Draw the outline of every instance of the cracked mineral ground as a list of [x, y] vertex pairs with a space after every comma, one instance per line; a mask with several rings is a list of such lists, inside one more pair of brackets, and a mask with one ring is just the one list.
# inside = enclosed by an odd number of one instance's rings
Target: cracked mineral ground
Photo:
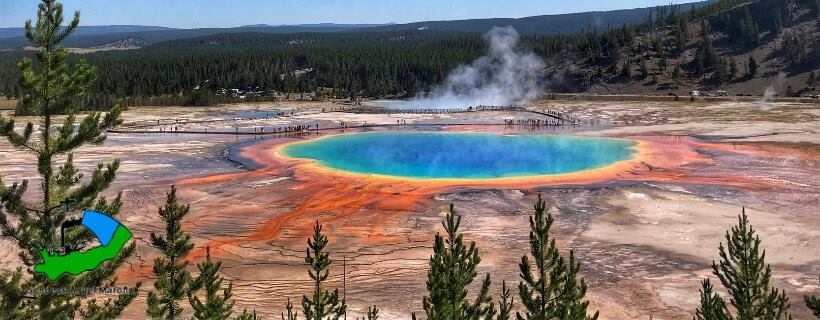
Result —
[[[224, 275], [233, 282], [237, 308], [255, 309], [267, 317], [278, 317], [288, 298], [298, 302], [310, 286], [303, 258], [307, 236], [317, 219], [329, 234], [333, 263], [329, 285], [342, 288], [342, 268], [346, 269], [345, 292], [352, 318], [363, 313], [371, 305], [378, 305], [384, 319], [407, 319], [412, 311], [421, 311], [428, 259], [445, 210], [451, 203], [463, 216], [462, 229], [467, 240], [476, 242], [482, 258], [478, 274], [491, 273], [495, 291], [502, 281], [518, 283], [518, 262], [528, 251], [528, 218], [539, 193], [547, 201], [556, 221], [551, 232], [564, 255], [572, 250], [580, 263], [593, 310], [600, 310], [602, 319], [689, 319], [697, 306], [700, 280], [711, 275], [711, 261], [718, 258], [717, 247], [744, 207], [761, 238], [773, 271], [773, 285], [788, 292], [796, 319], [806, 319], [811, 315], [802, 303], [802, 294], [818, 292], [820, 265], [820, 105], [792, 103], [701, 103], [537, 101], [525, 107], [534, 110], [550, 109], [573, 114], [584, 124], [574, 128], [533, 128], [504, 125], [504, 120], [533, 118], [531, 113], [494, 111], [447, 114], [363, 114], [322, 111], [334, 107], [329, 102], [248, 104], [203, 108], [133, 108], [125, 113], [126, 127], [140, 127], [139, 132], [111, 132], [103, 145], [83, 147], [74, 161], [85, 173], [101, 161], [122, 160], [119, 176], [107, 196], [122, 192], [125, 204], [121, 220], [134, 233], [138, 251], [118, 275], [121, 284], [143, 283], [143, 292], [151, 287], [151, 261], [159, 253], [148, 245], [149, 233], [161, 231], [157, 211], [171, 185], [177, 185], [179, 198], [192, 206], [183, 226], [197, 244], [189, 258], [193, 263], [202, 259], [206, 247], [224, 263]], [[505, 134], [560, 134], [631, 139], [641, 142], [640, 158], [601, 170], [569, 176], [475, 181], [426, 181], [337, 172], [278, 154], [281, 145], [342, 133], [391, 130], [491, 132]], [[0, 174], [7, 183], [36, 177], [35, 159], [21, 151], [0, 152]], [[350, 128], [367, 123], [369, 127], [295, 135], [238, 135], [213, 133], [292, 125], [319, 125], [325, 128], [344, 123]], [[0, 242], [0, 264], [4, 270], [18, 266], [17, 254], [8, 243]], [[145, 293], [123, 315], [129, 319], [144, 319]], [[266, 117], [266, 111], [294, 111], [286, 117]]]

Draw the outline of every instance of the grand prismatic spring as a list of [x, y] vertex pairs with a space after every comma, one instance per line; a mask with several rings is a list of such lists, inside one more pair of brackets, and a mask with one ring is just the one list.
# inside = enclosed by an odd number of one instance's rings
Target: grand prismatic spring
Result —
[[412, 178], [437, 179], [486, 179], [571, 173], [605, 166], [620, 161], [630, 159], [633, 155], [634, 142], [628, 140], [558, 135], [505, 135], [486, 133], [431, 133], [409, 132], [379, 132], [337, 135], [302, 143], [294, 143], [281, 149], [287, 157], [313, 159], [322, 166], [357, 173]]

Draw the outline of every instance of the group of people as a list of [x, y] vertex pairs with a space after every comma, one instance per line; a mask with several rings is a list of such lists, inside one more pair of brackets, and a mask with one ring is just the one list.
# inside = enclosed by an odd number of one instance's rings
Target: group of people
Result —
[[489, 106], [479, 105], [475, 107], [471, 106], [468, 107], [468, 110], [473, 111], [471, 110], [480, 111], [519, 111], [525, 109], [521, 107], [516, 105], [502, 106]]
[[[317, 122], [316, 124], [300, 125], [293, 125], [278, 127], [272, 127], [269, 133], [277, 133], [292, 132], [314, 130], [319, 130], [319, 125]], [[254, 133], [265, 133], [265, 127], [254, 127]], [[239, 129], [237, 126], [236, 130], [238, 133]]]
[[533, 127], [550, 126], [560, 126], [568, 124], [574, 124], [574, 122], [571, 122], [560, 119], [538, 119], [530, 118], [528, 119], [505, 119], [504, 121], [505, 125], [510, 126], [529, 126]]
[[560, 112], [552, 110], [546, 110], [542, 113], [555, 117], [560, 118], [564, 118], [564, 115]]
[[[539, 118], [515, 119], [504, 119], [504, 124], [508, 126], [518, 126], [541, 127], [571, 125], [577, 125], [579, 121], [560, 112], [552, 110], [545, 110], [537, 113], [549, 116], [543, 119]], [[302, 124], [274, 127], [253, 127], [253, 133], [258, 134], [273, 133], [289, 133], [316, 130], [320, 129], [319, 123], [313, 124]], [[508, 110], [512, 111], [522, 108], [514, 105], [506, 106], [486, 106], [480, 105], [475, 107], [471, 106], [467, 110], [484, 111], [501, 111]], [[267, 116], [280, 117], [294, 114], [292, 110], [288, 111], [278, 111], [264, 113]], [[357, 127], [363, 127], [368, 126], [366, 122], [362, 125], [350, 124], [344, 121], [340, 121], [339, 128], [343, 129]], [[160, 132], [180, 132], [178, 126], [174, 126], [169, 128], [162, 127], [158, 128]], [[406, 119], [396, 119], [396, 125], [407, 125]], [[173, 123], [188, 123], [187, 119], [175, 119]], [[442, 112], [454, 111], [456, 109], [430, 109]], [[235, 132], [240, 134], [240, 128], [235, 126]], [[198, 131], [207, 132], [207, 127]], [[160, 120], [157, 120], [157, 125], [161, 124]], [[419, 109], [415, 109], [415, 111], [424, 111]], [[391, 110], [394, 111], [402, 111], [400, 110]]]

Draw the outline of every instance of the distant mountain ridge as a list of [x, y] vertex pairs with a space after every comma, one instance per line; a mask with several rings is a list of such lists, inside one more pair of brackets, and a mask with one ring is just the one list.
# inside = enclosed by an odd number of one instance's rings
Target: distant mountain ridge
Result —
[[[229, 28], [210, 28], [182, 29], [153, 26], [125, 25], [105, 26], [80, 26], [75, 34], [64, 42], [65, 47], [80, 48], [88, 48], [102, 46], [128, 39], [142, 39], [147, 46], [160, 42], [229, 33], [324, 33], [347, 32], [371, 32], [425, 30], [449, 32], [485, 33], [495, 26], [513, 26], [521, 35], [547, 35], [576, 33], [593, 28], [603, 30], [609, 27], [618, 27], [642, 22], [647, 19], [655, 7], [642, 8], [552, 15], [545, 15], [517, 18], [498, 18], [419, 22], [400, 24], [346, 24], [324, 23], [292, 25], [278, 25], [258, 24]], [[28, 41], [23, 35], [23, 28], [0, 28], [0, 49], [18, 49], [28, 45]], [[685, 9], [700, 7], [717, 0], [709, 0], [678, 5]]]
[[249, 25], [244, 25], [237, 28], [262, 28], [267, 27], [271, 28], [282, 27], [311, 27], [350, 28], [363, 28], [376, 27], [395, 24], [396, 23], [376, 24], [348, 24], [326, 23], [314, 23], [310, 24], [284, 25], [257, 24]]
[[[283, 25], [255, 24], [229, 28], [194, 28], [190, 29], [156, 26], [130, 25], [109, 25], [79, 26], [74, 34], [75, 36], [88, 35], [98, 35], [124, 33], [149, 32], [156, 31], [175, 31], [186, 30], [190, 31], [201, 30], [205, 32], [208, 30], [229, 30], [254, 29], [276, 29], [287, 30], [298, 29], [326, 31], [337, 31], [350, 29], [376, 27], [391, 25], [391, 23], [385, 24], [347, 24], [325, 23], [314, 23], [312, 24]], [[0, 39], [15, 38], [19, 38], [24, 36], [24, 28], [20, 27], [9, 27], [5, 28], [0, 28]]]
[[[87, 48], [104, 45], [126, 39], [141, 39], [150, 44], [165, 41], [228, 33], [326, 33], [339, 32], [382, 25], [356, 24], [341, 24], [324, 23], [320, 24], [271, 26], [267, 25], [252, 25], [230, 28], [214, 28], [180, 29], [157, 27], [129, 26], [129, 28], [102, 26], [79, 27], [77, 32], [63, 43], [66, 47], [79, 48]], [[24, 37], [23, 28], [3, 28], [4, 33], [17, 32], [17, 36], [4, 38], [0, 35], [0, 49], [12, 49], [21, 48], [28, 45], [28, 40]], [[119, 30], [129, 30], [124, 32]]]
[[[644, 7], [646, 8], [625, 9], [610, 11], [597, 11], [563, 14], [533, 16], [520, 18], [499, 18], [438, 21], [428, 21], [398, 24], [354, 30], [352, 31], [396, 31], [413, 29], [418, 30], [427, 30], [484, 33], [496, 26], [513, 26], [521, 35], [552, 35], [564, 33], [576, 33], [593, 27], [603, 31], [608, 27], [619, 27], [623, 25], [629, 25], [645, 21], [656, 7]], [[682, 9], [699, 8], [718, 0], [708, 0], [697, 2], [678, 4]]]
[[[95, 35], [115, 33], [144, 32], [151, 31], [174, 30], [178, 30], [175, 28], [156, 26], [130, 25], [109, 25], [87, 26], [80, 25], [73, 35]], [[24, 28], [20, 27], [10, 27], [8, 28], [0, 28], [0, 39], [24, 37]]]

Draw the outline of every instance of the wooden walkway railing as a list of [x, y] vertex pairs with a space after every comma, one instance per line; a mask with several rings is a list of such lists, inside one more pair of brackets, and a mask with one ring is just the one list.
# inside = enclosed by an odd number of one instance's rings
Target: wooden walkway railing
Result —
[[490, 111], [517, 112], [527, 112], [541, 115], [564, 121], [571, 121], [572, 117], [566, 114], [556, 110], [542, 110], [530, 109], [518, 106], [481, 106], [462, 108], [425, 108], [397, 109], [377, 107], [363, 107], [359, 106], [353, 107], [348, 107], [331, 108], [328, 112], [339, 112], [369, 114], [449, 114], [473, 112]]
[[[287, 117], [295, 114], [291, 112], [277, 112], [269, 117], [253, 118], [228, 118], [193, 120], [186, 118], [144, 120], [125, 124], [117, 128], [106, 130], [112, 133], [156, 133], [179, 134], [269, 135], [286, 134], [303, 134], [309, 132], [313, 132], [351, 128], [427, 126], [442, 125], [461, 125], [496, 126], [502, 124], [480, 123], [406, 123], [402, 120], [397, 120], [397, 124], [359, 124], [342, 122], [337, 126], [320, 127], [318, 121], [307, 124], [299, 123], [284, 125], [253, 126], [248, 127], [206, 128], [183, 128], [184, 125], [222, 122], [244, 120], [254, 120]], [[537, 110], [516, 106], [480, 106], [464, 108], [436, 109], [391, 109], [371, 107], [345, 107], [322, 109], [322, 112], [339, 112], [365, 114], [448, 114], [491, 111], [500, 112], [519, 112], [535, 114], [542, 117], [522, 119], [518, 118], [504, 119], [503, 125], [533, 128], [542, 128], [580, 125], [580, 121], [571, 115], [555, 110]]]

